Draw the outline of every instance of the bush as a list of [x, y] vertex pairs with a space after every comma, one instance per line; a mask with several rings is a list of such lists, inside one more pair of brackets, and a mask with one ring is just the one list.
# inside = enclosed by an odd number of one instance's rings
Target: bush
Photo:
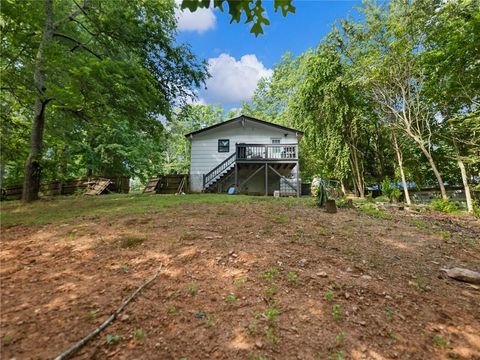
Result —
[[393, 183], [387, 178], [385, 178], [381, 184], [382, 194], [383, 196], [387, 197], [390, 201], [391, 202], [395, 201], [396, 202], [399, 200], [401, 193], [396, 184], [397, 183]]
[[430, 207], [431, 209], [447, 213], [453, 213], [458, 211], [459, 207], [458, 203], [451, 202], [450, 200], [440, 199], [436, 199], [431, 202]]

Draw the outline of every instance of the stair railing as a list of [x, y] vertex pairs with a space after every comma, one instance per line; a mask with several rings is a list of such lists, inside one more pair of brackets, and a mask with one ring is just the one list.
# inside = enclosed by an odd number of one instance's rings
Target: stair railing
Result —
[[206, 174], [203, 175], [203, 189], [205, 190], [210, 184], [212, 182], [221, 174], [231, 166], [235, 161], [236, 157], [236, 152], [229, 157]]

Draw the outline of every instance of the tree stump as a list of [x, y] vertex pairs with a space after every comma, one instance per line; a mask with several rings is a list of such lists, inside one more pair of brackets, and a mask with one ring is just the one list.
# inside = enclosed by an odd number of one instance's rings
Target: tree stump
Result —
[[335, 202], [336, 201], [332, 199], [328, 199], [326, 202], [325, 207], [327, 213], [337, 213], [337, 207]]

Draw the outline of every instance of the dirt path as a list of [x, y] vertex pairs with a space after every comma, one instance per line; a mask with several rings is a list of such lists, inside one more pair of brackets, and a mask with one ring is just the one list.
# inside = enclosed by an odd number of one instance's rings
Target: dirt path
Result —
[[480, 270], [480, 223], [472, 218], [435, 214], [414, 214], [395, 210], [385, 219], [372, 218], [353, 210], [342, 210], [334, 215], [303, 205], [267, 202], [249, 204], [182, 205], [165, 212], [111, 219], [82, 217], [58, 224], [3, 229], [0, 247], [2, 292], [0, 333], [2, 359], [44, 359], [52, 357], [90, 332], [111, 314], [121, 301], [162, 263], [164, 267], [160, 277], [138, 297], [114, 324], [77, 354], [78, 359], [310, 359], [480, 359], [480, 289], [444, 278], [439, 268], [458, 266]]

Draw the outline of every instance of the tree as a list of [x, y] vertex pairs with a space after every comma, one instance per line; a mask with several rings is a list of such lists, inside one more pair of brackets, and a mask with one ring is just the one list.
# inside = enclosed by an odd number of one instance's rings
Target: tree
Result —
[[[191, 87], [200, 85], [206, 77], [206, 63], [199, 63], [186, 45], [175, 45], [174, 1], [150, 2], [122, 0], [85, 0], [83, 4], [64, 0], [55, 2], [51, 0], [32, 1], [7, 2], [1, 7], [5, 18], [3, 29], [5, 55], [2, 59], [2, 77], [5, 81], [5, 90], [25, 109], [24, 113], [33, 118], [30, 151], [25, 166], [23, 200], [28, 201], [37, 199], [41, 173], [46, 118], [56, 125], [74, 122], [83, 123], [85, 130], [81, 133], [90, 137], [86, 141], [95, 147], [98, 142], [95, 130], [108, 123], [123, 132], [134, 130], [145, 139], [157, 135], [162, 126], [158, 119], [159, 114], [170, 117], [171, 105], [191, 95]], [[117, 152], [119, 164], [129, 167]], [[34, 109], [28, 109], [28, 103], [35, 103]]]
[[190, 161], [190, 142], [185, 137], [186, 134], [221, 122], [223, 121], [223, 108], [219, 105], [195, 105], [187, 104], [179, 109], [172, 119], [166, 124], [167, 132], [167, 144], [164, 152], [163, 169], [163, 173], [172, 173], [183, 174], [188, 173]]
[[[242, 19], [242, 15], [245, 15], [245, 23], [253, 23], [250, 32], [256, 35], [263, 34], [263, 25], [270, 25], [270, 22], [265, 15], [266, 13], [261, 0], [182, 0], [181, 9], [188, 9], [192, 12], [196, 11], [199, 8], [209, 8], [213, 3], [213, 7], [218, 8], [223, 12], [224, 10], [224, 3], [228, 3], [229, 12], [231, 19], [230, 23], [235, 22], [239, 23]], [[276, 13], [280, 9], [284, 17], [290, 12], [295, 13], [295, 8], [292, 4], [292, 0], [274, 0], [274, 8]]]

